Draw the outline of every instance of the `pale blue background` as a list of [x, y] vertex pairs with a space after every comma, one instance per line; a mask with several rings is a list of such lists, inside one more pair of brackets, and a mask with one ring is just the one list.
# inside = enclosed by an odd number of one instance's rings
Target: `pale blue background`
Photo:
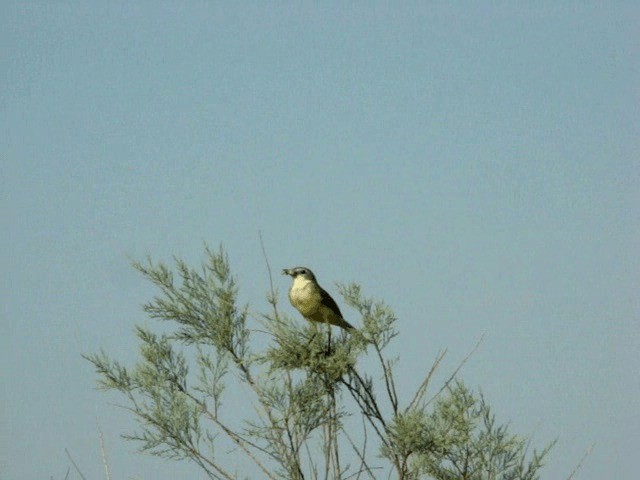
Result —
[[[640, 272], [639, 9], [636, 2], [548, 2], [533, 7], [513, 2], [403, 2], [403, 6], [366, 2], [278, 3], [177, 2], [2, 2], [0, 9], [0, 146], [2, 182], [1, 478], [6, 479], [62, 479], [69, 463], [63, 451], [68, 448], [89, 478], [103, 478], [95, 418], [104, 431], [113, 478], [202, 478], [192, 466], [139, 455], [119, 436], [133, 425], [128, 415], [113, 405], [117, 398], [94, 391], [96, 375], [80, 354], [104, 348], [119, 358], [135, 359], [134, 323], [146, 321], [140, 307], [154, 292], [130, 267], [126, 257], [170, 260], [173, 253], [195, 264], [201, 260], [203, 242], [226, 245], [244, 299], [257, 311], [266, 309], [267, 277], [257, 235], [262, 230], [273, 268], [306, 264], [314, 269], [323, 285], [336, 296], [335, 282], [360, 281], [366, 293], [386, 299], [399, 315], [400, 388], [406, 399], [439, 350], [449, 348], [441, 379], [486, 331], [486, 341], [461, 374], [470, 387], [481, 386], [501, 421], [510, 422], [513, 432], [534, 435], [534, 446], [560, 437], [543, 478], [565, 479], [590, 445], [596, 443], [577, 479], [635, 478], [640, 444]], [[288, 281], [279, 275], [275, 280], [284, 301]], [[357, 322], [354, 311], [344, 311], [349, 321]]]

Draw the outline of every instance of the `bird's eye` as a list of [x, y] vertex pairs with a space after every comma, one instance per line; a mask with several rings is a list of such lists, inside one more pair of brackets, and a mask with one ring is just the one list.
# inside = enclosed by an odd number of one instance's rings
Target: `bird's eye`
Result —
[[298, 273], [305, 274], [307, 273], [305, 269], [303, 269]]

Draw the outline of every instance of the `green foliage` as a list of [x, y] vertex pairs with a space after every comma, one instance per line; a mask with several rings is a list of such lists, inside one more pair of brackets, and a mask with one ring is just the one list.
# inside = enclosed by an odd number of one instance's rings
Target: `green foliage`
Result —
[[[394, 312], [382, 302], [363, 297], [359, 285], [339, 286], [344, 301], [362, 316], [359, 331], [331, 333], [330, 327], [293, 320], [277, 311], [277, 293], [272, 290], [267, 297], [273, 312], [259, 315], [251, 314], [247, 306], [238, 306], [236, 286], [224, 251], [206, 250], [206, 261], [199, 270], [190, 268], [181, 260], [176, 258], [174, 270], [159, 262], [134, 263], [134, 267], [159, 288], [159, 294], [143, 307], [150, 317], [167, 323], [169, 333], [159, 335], [145, 328], [135, 327], [139, 343], [139, 361], [129, 368], [102, 352], [85, 356], [97, 370], [100, 388], [117, 391], [126, 399], [126, 407], [138, 421], [138, 429], [124, 437], [138, 443], [142, 451], [167, 458], [192, 460], [212, 479], [232, 479], [252, 476], [248, 471], [241, 474], [232, 463], [233, 456], [217, 454], [220, 446], [232, 442], [236, 452], [252, 462], [268, 479], [334, 478], [388, 478], [391, 469], [397, 479], [535, 480], [551, 445], [529, 454], [526, 440], [508, 433], [506, 426], [498, 426], [483, 396], [472, 393], [462, 382], [451, 379], [429, 400], [425, 399], [432, 375], [444, 355], [439, 356], [407, 406], [400, 405], [394, 379], [395, 358], [387, 359], [385, 350], [397, 335]], [[246, 402], [257, 413], [241, 422], [223, 418], [222, 402], [229, 381], [251, 393]], [[256, 350], [254, 335], [268, 333], [269, 345]], [[360, 438], [354, 438], [353, 424], [359, 417], [363, 423]], [[247, 319], [253, 318], [262, 330], [249, 330]], [[379, 367], [371, 373], [361, 366], [373, 362]], [[371, 448], [371, 433], [378, 447]]]
[[544, 448], [541, 452], [534, 451], [527, 461], [527, 441], [515, 435], [509, 434], [506, 425], [496, 426], [495, 417], [482, 395], [474, 395], [460, 380], [446, 387], [446, 393], [437, 399], [431, 412], [421, 408], [413, 409], [395, 417], [389, 429], [391, 438], [391, 449], [383, 449], [383, 455], [389, 457], [396, 455], [412, 457], [411, 466], [412, 478], [431, 478], [441, 480], [457, 479], [482, 480], [512, 479], [531, 480], [538, 478], [537, 473], [542, 466], [542, 460], [551, 448], [553, 443]]

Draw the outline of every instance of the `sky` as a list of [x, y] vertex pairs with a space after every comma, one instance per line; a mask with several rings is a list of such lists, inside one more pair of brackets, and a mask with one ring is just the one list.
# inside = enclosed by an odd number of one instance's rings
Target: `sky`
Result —
[[[267, 311], [268, 279], [258, 231], [274, 270], [303, 264], [313, 269], [322, 285], [339, 301], [336, 283], [360, 282], [366, 295], [384, 299], [398, 315], [399, 389], [408, 400], [440, 350], [449, 351], [438, 378], [441, 383], [484, 333], [484, 341], [459, 375], [466, 384], [483, 392], [499, 419], [540, 447], [558, 438], [541, 477], [565, 480], [589, 448], [594, 445], [575, 479], [635, 478], [640, 440], [640, 169], [639, 8], [636, 2], [402, 2], [89, 2], [2, 2], [0, 6], [0, 122], [2, 301], [0, 343], [0, 477], [8, 480], [63, 479], [70, 464], [66, 448], [88, 478], [104, 478], [97, 425], [102, 431], [113, 478], [139, 479], [204, 478], [194, 466], [138, 454], [135, 445], [119, 437], [136, 426], [114, 396], [96, 390], [96, 374], [81, 354], [104, 350], [129, 364], [136, 360], [135, 324], [157, 326], [140, 309], [156, 292], [129, 266], [132, 258], [171, 262], [174, 254], [195, 266], [204, 259], [204, 244], [225, 246], [243, 300], [256, 312]], [[296, 314], [286, 301], [287, 278], [274, 277], [284, 311]], [[340, 301], [346, 320], [357, 325], [357, 315]]]

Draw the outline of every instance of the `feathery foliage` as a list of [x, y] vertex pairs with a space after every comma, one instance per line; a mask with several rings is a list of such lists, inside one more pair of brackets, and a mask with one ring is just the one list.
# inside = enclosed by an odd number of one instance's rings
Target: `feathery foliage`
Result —
[[[278, 311], [277, 293], [272, 288], [267, 297], [271, 312], [253, 316], [247, 306], [238, 305], [238, 290], [224, 251], [206, 249], [206, 260], [199, 270], [176, 258], [173, 270], [161, 263], [135, 262], [134, 267], [160, 291], [144, 308], [149, 317], [167, 323], [169, 333], [158, 334], [139, 326], [135, 328], [139, 343], [139, 360], [134, 366], [126, 366], [102, 352], [84, 356], [96, 367], [100, 388], [119, 391], [138, 424], [137, 430], [124, 436], [137, 443], [142, 451], [167, 458], [193, 461], [212, 479], [233, 479], [251, 476], [250, 470], [237, 471], [242, 464], [232, 454], [218, 452], [219, 445], [235, 444], [235, 454], [251, 461], [266, 479], [364, 478], [433, 479], [499, 480], [536, 480], [550, 446], [529, 453], [527, 440], [508, 433], [505, 425], [497, 425], [493, 414], [482, 395], [475, 394], [453, 375], [432, 398], [426, 399], [431, 377], [445, 354], [441, 353], [408, 404], [401, 406], [394, 379], [395, 358], [387, 358], [386, 349], [397, 335], [394, 313], [385, 303], [364, 297], [356, 284], [339, 287], [345, 303], [359, 312], [362, 327], [355, 332], [329, 336], [325, 326], [293, 320]], [[239, 422], [221, 407], [228, 384], [244, 388], [246, 403], [256, 414]], [[248, 328], [249, 318], [268, 333], [269, 345], [258, 350], [254, 338], [260, 332]], [[378, 365], [379, 376], [361, 366], [372, 362]], [[361, 435], [352, 432], [360, 420]]]

